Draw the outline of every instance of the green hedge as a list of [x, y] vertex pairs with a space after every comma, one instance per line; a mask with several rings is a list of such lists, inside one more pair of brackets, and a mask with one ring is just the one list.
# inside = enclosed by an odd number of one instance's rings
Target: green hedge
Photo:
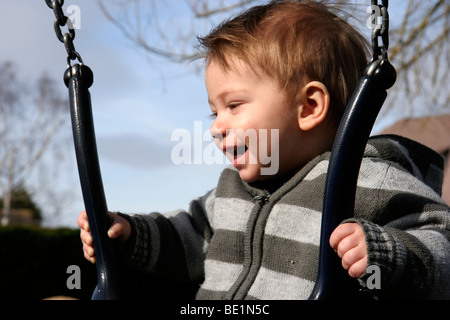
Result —
[[[65, 229], [53, 229], [22, 227], [1, 227], [0, 232], [0, 299], [13, 300], [34, 300], [59, 295], [69, 296], [85, 300], [90, 299], [97, 283], [96, 267], [83, 258], [82, 246], [79, 235], [79, 230]], [[122, 298], [127, 299], [150, 299], [163, 300], [167, 299], [178, 300], [192, 299], [198, 287], [197, 285], [175, 283], [170, 280], [141, 273], [121, 265], [122, 291]], [[81, 289], [68, 289], [66, 283], [71, 274], [66, 272], [69, 265], [78, 265], [81, 270]]]
[[[81, 299], [89, 299], [96, 285], [96, 273], [95, 266], [89, 263], [84, 259], [78, 230], [64, 229], [52, 229], [21, 227], [2, 227], [0, 231], [0, 299], [16, 300], [21, 299], [41, 299], [52, 296], [59, 295], [71, 296]], [[66, 283], [67, 279], [71, 274], [66, 272], [69, 265], [78, 265], [81, 270], [81, 289], [68, 290]]]

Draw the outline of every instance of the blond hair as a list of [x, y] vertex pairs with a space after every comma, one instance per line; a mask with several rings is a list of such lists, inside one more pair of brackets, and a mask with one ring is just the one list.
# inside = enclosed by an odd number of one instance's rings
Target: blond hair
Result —
[[238, 16], [221, 24], [205, 37], [199, 39], [203, 55], [207, 63], [213, 60], [226, 69], [230, 69], [230, 59], [237, 58], [252, 66], [258, 66], [268, 75], [274, 78], [287, 93], [291, 100], [299, 97], [299, 89], [311, 81], [319, 81], [325, 84], [330, 94], [331, 113], [337, 115], [332, 117], [339, 121], [363, 71], [367, 64], [367, 53], [368, 46], [364, 38], [349, 24], [329, 11], [326, 5], [317, 1], [273, 1], [266, 5], [258, 6], [252, 8]]

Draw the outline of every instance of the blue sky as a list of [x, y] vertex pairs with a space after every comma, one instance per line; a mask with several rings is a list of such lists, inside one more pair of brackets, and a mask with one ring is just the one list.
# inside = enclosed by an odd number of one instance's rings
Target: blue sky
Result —
[[[224, 165], [173, 165], [169, 153], [176, 143], [170, 140], [175, 129], [183, 128], [193, 132], [195, 121], [202, 121], [203, 131], [208, 130], [210, 123], [208, 119], [209, 109], [202, 73], [195, 72], [193, 66], [188, 64], [171, 64], [157, 59], [149, 62], [101, 13], [95, 1], [89, 0], [75, 1], [65, 1], [64, 9], [74, 3], [81, 8], [81, 29], [76, 31], [75, 46], [86, 64], [94, 71], [95, 79], [91, 92], [99, 153], [105, 191], [109, 209], [132, 213], [164, 212], [181, 208], [187, 208], [190, 200], [203, 194], [214, 187]], [[35, 80], [42, 72], [46, 72], [61, 85], [61, 90], [65, 95], [66, 89], [61, 79], [66, 67], [66, 54], [63, 44], [58, 41], [53, 30], [54, 15], [43, 0], [21, 0], [17, 1], [4, 1], [0, 13], [0, 63], [11, 59], [18, 67], [18, 75], [23, 79]], [[64, 174], [55, 181], [55, 188], [72, 190], [73, 194], [61, 214], [56, 218], [48, 218], [46, 225], [61, 225], [75, 227], [78, 214], [83, 208], [75, 161], [73, 147], [69, 142], [66, 147], [70, 165], [64, 167]]]

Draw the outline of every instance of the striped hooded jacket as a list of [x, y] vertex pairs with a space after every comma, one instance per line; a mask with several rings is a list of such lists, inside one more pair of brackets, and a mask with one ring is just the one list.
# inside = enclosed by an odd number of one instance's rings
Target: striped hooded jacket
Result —
[[[323, 193], [330, 152], [317, 157], [292, 176], [280, 181], [273, 181], [267, 184], [249, 184], [242, 181], [237, 171], [231, 167], [224, 170], [215, 189], [191, 202], [188, 212], [182, 210], [163, 215], [158, 213], [146, 215], [122, 215], [132, 224], [132, 234], [124, 252], [127, 262], [140, 269], [168, 275], [173, 278], [187, 279], [201, 283], [196, 299], [307, 299], [314, 285], [317, 272]], [[409, 140], [395, 136], [378, 136], [370, 139], [362, 162], [357, 188], [354, 217], [348, 221], [360, 223], [366, 236], [368, 265], [378, 265], [381, 276], [381, 290], [372, 290], [375, 297], [450, 298], [450, 210], [440, 197], [442, 181], [442, 158], [424, 146]], [[367, 274], [359, 279], [360, 285], [364, 291]]]

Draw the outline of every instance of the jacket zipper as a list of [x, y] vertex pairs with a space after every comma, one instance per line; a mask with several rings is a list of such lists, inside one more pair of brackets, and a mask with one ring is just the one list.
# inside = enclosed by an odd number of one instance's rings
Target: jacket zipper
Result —
[[257, 271], [260, 268], [262, 255], [261, 248], [261, 244], [257, 247], [255, 237], [257, 237], [262, 240], [265, 223], [269, 214], [266, 214], [262, 217], [263, 210], [265, 206], [269, 201], [270, 195], [267, 191], [264, 191], [265, 194], [256, 196], [252, 199], [260, 206], [254, 214], [254, 221], [247, 235], [249, 243], [248, 244], [250, 262], [244, 265], [241, 275], [228, 293], [227, 295], [229, 299], [235, 299], [240, 300], [244, 299], [248, 292], [256, 277]]

